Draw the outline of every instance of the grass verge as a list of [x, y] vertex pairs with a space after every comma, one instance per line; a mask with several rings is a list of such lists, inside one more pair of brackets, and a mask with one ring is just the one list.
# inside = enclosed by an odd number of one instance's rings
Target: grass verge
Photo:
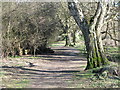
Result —
[[[120, 80], [118, 79], [113, 78], [109, 78], [109, 77], [101, 79], [95, 76], [94, 77], [95, 73], [92, 73], [93, 70], [97, 70], [98, 69], [102, 67], [100, 67], [98, 68], [96, 68], [85, 71], [77, 72], [78, 73], [73, 73], [73, 77], [71, 81], [68, 81], [69, 84], [70, 82], [70, 86], [72, 83], [73, 87], [71, 86], [68, 87], [77, 88], [120, 88]], [[113, 66], [118, 66], [118, 64], [113, 62], [110, 64]]]
[[0, 74], [0, 78], [2, 79], [2, 83], [1, 87], [4, 88], [24, 88], [28, 85], [29, 81], [29, 78], [28, 80], [26, 76], [18, 76], [14, 74], [16, 73], [12, 73], [8, 71], [1, 71]]

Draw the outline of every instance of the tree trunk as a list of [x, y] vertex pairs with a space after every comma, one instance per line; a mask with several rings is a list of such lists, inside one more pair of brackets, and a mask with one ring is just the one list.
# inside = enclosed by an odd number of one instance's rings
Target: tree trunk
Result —
[[68, 36], [66, 32], [65, 39], [65, 46], [68, 46]]
[[23, 54], [23, 50], [20, 45], [20, 42], [18, 46], [19, 50], [19, 55], [22, 56]]
[[65, 46], [72, 46], [72, 42], [71, 33], [69, 32], [67, 32], [65, 38], [65, 42], [66, 40]]
[[89, 26], [86, 19], [85, 19], [81, 8], [79, 8], [79, 11], [77, 5], [74, 1], [74, 0], [72, 1], [74, 2], [68, 2], [68, 7], [75, 21], [79, 27], [82, 32], [82, 33], [84, 37], [85, 44], [87, 52], [87, 65], [86, 69], [90, 69], [94, 68], [99, 67], [102, 65], [104, 65], [108, 64], [108, 61], [104, 53], [102, 42], [101, 36], [100, 33], [103, 21], [106, 11], [106, 7], [104, 5], [104, 9], [105, 9], [104, 11], [102, 6], [101, 8], [101, 3], [98, 3], [98, 7], [96, 11], [96, 14], [95, 14], [93, 23], [90, 25]]
[[[114, 27], [113, 32], [114, 38], [117, 38], [116, 32], [115, 21], [111, 22], [113, 23], [113, 29]], [[114, 43], [116, 47], [117, 45], [117, 41], [114, 40]]]
[[68, 32], [68, 44], [69, 46], [73, 46], [72, 43], [72, 39], [71, 32]]
[[73, 45], [76, 45], [76, 30], [74, 30], [73, 35]]
[[68, 28], [69, 28], [67, 24], [68, 22], [66, 18], [66, 26], [64, 28], [65, 40], [65, 46], [69, 46], [70, 42], [69, 41], [69, 35]]
[[36, 49], [34, 46], [34, 56], [35, 58]]

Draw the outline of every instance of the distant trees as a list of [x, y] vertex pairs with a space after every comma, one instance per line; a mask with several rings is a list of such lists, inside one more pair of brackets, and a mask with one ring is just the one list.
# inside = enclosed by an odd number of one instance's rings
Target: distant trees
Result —
[[69, 10], [67, 6], [67, 3], [65, 2], [60, 2], [60, 6], [62, 7], [59, 8], [58, 17], [60, 18], [62, 33], [61, 35], [65, 41], [65, 46], [74, 46], [76, 42], [76, 33], [78, 29], [78, 27], [75, 22], [73, 18], [74, 17], [70, 17], [72, 16], [69, 14]]
[[53, 3], [25, 3], [10, 2], [6, 2], [2, 3], [3, 7], [2, 18], [2, 27], [3, 25], [2, 32], [2, 38], [3, 38], [2, 42], [3, 46], [2, 50], [3, 52], [3, 56], [9, 56], [7, 55], [15, 56], [17, 53], [17, 55], [21, 55], [25, 54], [25, 50], [29, 51], [27, 52], [33, 54], [35, 54], [38, 50], [40, 54], [41, 51], [44, 51], [45, 48], [47, 48], [47, 44], [49, 43], [50, 38], [54, 38], [52, 37], [56, 35], [54, 35], [57, 30], [57, 28], [60, 24], [59, 25], [59, 20], [56, 16], [57, 9], [59, 6], [59, 4]]
[[[105, 46], [118, 46], [118, 42], [120, 42], [119, 37], [118, 39], [119, 34], [118, 36], [119, 32], [119, 18], [118, 9], [119, 7], [118, 2], [113, 2], [113, 6], [111, 10], [110, 8], [109, 14], [111, 14], [109, 18], [108, 16], [108, 22], [105, 23], [103, 27], [104, 27], [101, 33], [102, 33], [102, 37], [103, 43]], [[109, 39], [109, 43], [108, 41]]]

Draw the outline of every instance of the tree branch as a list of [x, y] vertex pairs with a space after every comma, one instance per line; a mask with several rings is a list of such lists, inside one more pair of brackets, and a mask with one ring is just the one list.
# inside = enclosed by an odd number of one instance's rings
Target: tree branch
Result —
[[113, 37], [108, 31], [107, 33], [109, 34], [110, 38], [114, 40], [115, 41], [116, 41], [120, 42], [120, 40], [119, 40], [115, 38], [113, 38]]

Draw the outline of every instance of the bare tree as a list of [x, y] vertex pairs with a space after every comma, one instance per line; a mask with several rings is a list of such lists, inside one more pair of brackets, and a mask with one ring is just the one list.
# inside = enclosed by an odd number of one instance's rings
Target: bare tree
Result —
[[101, 0], [98, 2], [97, 3], [97, 7], [94, 15], [90, 20], [92, 19], [93, 20], [89, 23], [87, 20], [87, 19], [84, 14], [82, 9], [78, 3], [77, 3], [73, 0], [71, 1], [73, 2], [68, 2], [68, 7], [70, 11], [71, 14], [79, 27], [83, 34], [85, 42], [87, 53], [87, 60], [88, 60], [86, 69], [89, 69], [99, 67], [99, 66], [108, 64], [108, 59], [107, 59], [105, 54], [104, 51], [102, 42], [101, 33], [102, 26], [107, 22], [106, 18], [107, 16], [109, 17], [108, 11], [110, 10], [112, 2], [107, 2], [103, 0]]
[[4, 10], [2, 14], [2, 19], [3, 29], [2, 27], [3, 35], [2, 34], [3, 41], [2, 39], [3, 46], [3, 50], [2, 50], [6, 57], [8, 55], [14, 56], [17, 55], [22, 55], [24, 54], [26, 49], [30, 49], [27, 51], [31, 51], [29, 53], [35, 54], [37, 49], [40, 53], [41, 48], [47, 48], [47, 44], [48, 44], [50, 39], [57, 30], [56, 27], [60, 26], [59, 25], [58, 19], [56, 16], [57, 10], [59, 6], [59, 4], [53, 3], [41, 3], [31, 2], [33, 3], [26, 2], [28, 3], [20, 2], [19, 3], [13, 2], [3, 2], [3, 6], [4, 6], [3, 10]]

